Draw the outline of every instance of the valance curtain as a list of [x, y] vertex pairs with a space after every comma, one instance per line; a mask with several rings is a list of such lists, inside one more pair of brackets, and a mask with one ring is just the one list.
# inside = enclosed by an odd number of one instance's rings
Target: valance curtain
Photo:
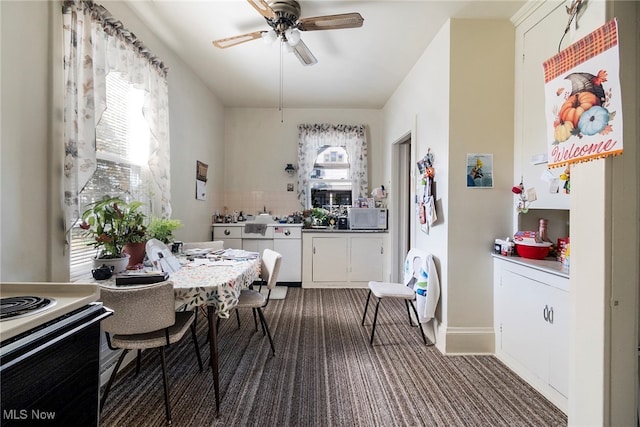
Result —
[[152, 213], [157, 216], [169, 217], [171, 213], [170, 198], [169, 130], [168, 91], [166, 77], [168, 69], [159, 59], [151, 55], [149, 51], [135, 35], [123, 28], [123, 24], [113, 18], [105, 8], [91, 1], [70, 0], [62, 2], [63, 25], [65, 97], [64, 102], [64, 140], [65, 152], [63, 186], [64, 192], [63, 203], [66, 231], [70, 230], [79, 217], [78, 195], [96, 171], [96, 128], [106, 107], [106, 89], [105, 76], [115, 70], [145, 93], [143, 114], [150, 129], [150, 148], [148, 164], [152, 178], [152, 187], [149, 191]]
[[368, 184], [367, 173], [367, 150], [366, 125], [301, 124], [297, 127], [299, 132], [298, 143], [298, 177], [297, 181], [298, 191], [298, 199], [302, 207], [306, 207], [307, 193], [309, 189], [309, 181], [318, 153], [318, 149], [323, 146], [337, 146], [342, 147], [346, 150], [350, 166], [350, 178], [352, 182], [352, 200], [362, 197], [367, 197]]

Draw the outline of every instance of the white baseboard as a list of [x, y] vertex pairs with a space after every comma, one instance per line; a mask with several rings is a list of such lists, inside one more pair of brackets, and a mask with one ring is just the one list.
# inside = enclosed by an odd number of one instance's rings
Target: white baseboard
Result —
[[444, 353], [448, 355], [491, 354], [495, 354], [495, 336], [493, 327], [452, 327], [448, 326], [444, 331], [439, 330], [439, 336], [444, 334], [445, 338]]

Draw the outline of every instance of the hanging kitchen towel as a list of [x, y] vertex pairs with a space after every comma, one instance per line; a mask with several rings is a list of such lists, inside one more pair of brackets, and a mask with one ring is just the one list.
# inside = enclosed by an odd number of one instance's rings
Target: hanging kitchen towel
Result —
[[422, 258], [422, 263], [415, 288], [416, 294], [416, 304], [420, 323], [426, 323], [434, 317], [440, 294], [440, 289], [439, 280], [432, 255], [429, 254]]
[[426, 221], [431, 228], [437, 219], [436, 211], [435, 202], [432, 192], [432, 188], [433, 182], [430, 177], [427, 181], [427, 196], [425, 204], [425, 209]]

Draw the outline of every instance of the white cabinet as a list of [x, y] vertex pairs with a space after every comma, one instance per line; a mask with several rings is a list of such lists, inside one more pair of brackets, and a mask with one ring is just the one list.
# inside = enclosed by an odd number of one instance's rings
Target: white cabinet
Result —
[[297, 286], [301, 285], [302, 269], [302, 240], [301, 225], [279, 225], [274, 227], [273, 249], [282, 255], [282, 259], [278, 277], [278, 282], [284, 282], [293, 284]]
[[312, 237], [312, 282], [348, 282], [348, 264], [348, 239], [345, 237], [333, 238], [335, 237]]
[[369, 280], [384, 280], [384, 259], [385, 233], [366, 233], [334, 231], [332, 232], [305, 232], [303, 236], [303, 287], [365, 287]]
[[562, 272], [555, 274], [552, 269], [545, 271], [545, 262], [553, 268], [560, 266], [556, 261], [536, 261], [530, 266], [521, 258], [496, 258], [494, 260], [494, 318], [496, 338], [496, 356], [564, 411], [567, 411], [568, 378], [569, 306], [569, 279]]
[[350, 241], [350, 281], [355, 282], [359, 281], [366, 282], [373, 280], [383, 281], [383, 266], [384, 244], [382, 237], [378, 236], [368, 236], [352, 235]]
[[242, 233], [242, 224], [213, 224], [213, 240], [224, 240], [224, 248], [238, 249], [242, 249]]

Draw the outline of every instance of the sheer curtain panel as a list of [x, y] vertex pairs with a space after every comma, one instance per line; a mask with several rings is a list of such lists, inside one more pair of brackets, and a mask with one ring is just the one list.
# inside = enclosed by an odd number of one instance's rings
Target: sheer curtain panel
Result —
[[170, 195], [169, 130], [168, 92], [166, 77], [168, 69], [160, 60], [153, 55], [135, 35], [124, 28], [121, 22], [113, 18], [105, 8], [91, 1], [70, 0], [62, 2], [64, 49], [64, 69], [65, 89], [64, 112], [64, 143], [65, 151], [63, 184], [64, 188], [63, 204], [67, 233], [79, 217], [81, 208], [78, 202], [78, 196], [96, 170], [96, 128], [106, 108], [106, 75], [112, 71], [117, 71], [137, 88], [145, 91], [143, 113], [150, 130], [150, 151], [148, 164], [152, 177], [149, 195], [152, 212], [158, 216], [169, 217], [171, 213]]

